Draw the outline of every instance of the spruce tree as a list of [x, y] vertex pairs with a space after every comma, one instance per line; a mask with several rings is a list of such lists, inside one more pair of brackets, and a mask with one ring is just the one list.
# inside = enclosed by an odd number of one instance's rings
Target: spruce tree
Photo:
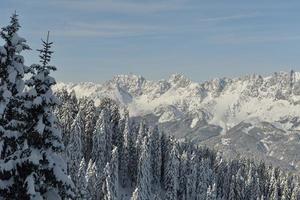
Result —
[[103, 198], [103, 195], [101, 193], [101, 188], [103, 184], [106, 180], [106, 176], [104, 168], [105, 168], [107, 162], [111, 162], [112, 154], [111, 131], [110, 130], [108, 120], [107, 110], [105, 109], [106, 108], [102, 109], [98, 119], [96, 123], [92, 138], [92, 151], [90, 156], [92, 161], [95, 163], [97, 179], [97, 181], [95, 184], [99, 185], [95, 194], [96, 194], [96, 198]]
[[94, 162], [90, 159], [87, 167], [86, 174], [87, 188], [89, 196], [88, 199], [97, 199], [99, 196], [100, 190], [101, 192], [101, 186], [97, 183], [100, 183], [97, 181], [102, 181], [98, 175], [96, 166]]
[[151, 154], [151, 166], [153, 177], [153, 183], [154, 185], [158, 185], [160, 181], [161, 173], [162, 159], [160, 137], [160, 133], [157, 126], [155, 126], [149, 133], [149, 142]]
[[138, 173], [137, 183], [138, 193], [138, 200], [147, 200], [151, 199], [151, 182], [152, 178], [151, 169], [151, 163], [150, 150], [148, 144], [147, 137], [145, 137], [141, 147], [141, 156], [139, 160]]
[[124, 136], [126, 151], [127, 157], [126, 155], [127, 163], [128, 175], [131, 181], [133, 187], [136, 184], [137, 176], [138, 160], [136, 147], [135, 145], [136, 139], [134, 130], [131, 128], [129, 120], [129, 114], [127, 113], [125, 113], [125, 121]]
[[212, 184], [214, 185], [208, 187], [206, 198], [206, 200], [217, 200], [217, 199], [216, 184]]
[[165, 170], [165, 174], [164, 187], [166, 191], [166, 199], [169, 200], [175, 200], [177, 199], [177, 195], [179, 183], [178, 184], [179, 169], [178, 150], [175, 144], [173, 144], [173, 146], [170, 152], [170, 155], [167, 161], [166, 169]]
[[99, 114], [97, 109], [93, 100], [84, 98], [86, 99], [81, 99], [80, 106], [84, 116], [84, 131], [85, 133], [83, 139], [83, 150], [86, 161], [87, 159], [88, 161], [91, 157], [92, 148], [93, 140], [92, 140], [95, 127], [96, 123], [98, 119]]
[[196, 198], [197, 184], [197, 176], [198, 164], [199, 160], [198, 160], [196, 155], [194, 152], [191, 156], [191, 161], [188, 167], [187, 183], [187, 199], [194, 199]]
[[199, 163], [199, 167], [197, 175], [197, 187], [196, 191], [198, 199], [204, 199], [206, 198], [207, 190], [210, 184], [212, 173], [211, 169], [209, 167], [209, 161], [208, 159], [204, 159]]
[[109, 125], [107, 121], [107, 110], [103, 109], [101, 112], [99, 117], [96, 123], [95, 129], [93, 133], [91, 158], [96, 165], [97, 169], [99, 172], [103, 172], [103, 170], [107, 162], [109, 162], [111, 158], [112, 145], [111, 142], [111, 133], [108, 127]]
[[57, 92], [56, 91], [56, 95], [60, 101], [60, 103], [56, 108], [54, 112], [58, 118], [62, 132], [63, 141], [66, 147], [68, 145], [70, 136], [71, 136], [71, 131], [72, 125], [76, 117], [79, 110], [78, 100], [77, 99], [74, 90], [69, 93], [66, 89], [63, 89]]
[[79, 167], [78, 172], [77, 178], [78, 182], [77, 182], [76, 186], [78, 189], [77, 193], [77, 197], [78, 199], [82, 199], [84, 200], [88, 199], [87, 181], [86, 178], [86, 167], [87, 169], [86, 163], [84, 157], [82, 157]]
[[79, 182], [78, 177], [78, 169], [79, 171], [78, 165], [78, 161], [82, 160], [83, 156], [82, 142], [83, 126], [83, 119], [82, 112], [79, 112], [76, 117], [71, 127], [71, 132], [68, 145], [66, 148], [67, 160], [69, 174], [70, 174], [76, 186]]
[[[129, 168], [129, 159], [131, 156], [131, 151], [130, 153], [132, 147], [131, 146], [133, 142], [132, 141], [132, 136], [130, 131], [129, 122], [129, 114], [127, 110], [126, 110], [124, 115], [124, 119], [122, 120], [124, 125], [123, 126], [123, 134], [124, 142], [123, 149], [124, 147], [123, 160], [123, 164], [120, 170], [120, 177], [121, 183], [123, 187], [127, 185], [129, 183], [125, 182], [127, 181], [127, 177], [129, 174], [130, 169]], [[130, 172], [131, 179], [131, 181], [133, 177], [133, 173], [131, 172]]]
[[119, 191], [118, 184], [119, 186], [118, 169], [118, 158], [117, 153], [118, 155], [117, 147], [115, 147], [112, 152], [112, 158], [109, 164], [108, 162], [105, 168], [105, 180], [104, 185], [102, 189], [105, 191], [101, 192], [104, 194], [104, 200], [118, 200], [119, 198]]
[[134, 191], [130, 200], [140, 200], [140, 196], [138, 186]]
[[23, 145], [22, 154], [29, 161], [23, 165], [28, 177], [26, 185], [31, 198], [41, 197], [47, 199], [54, 196], [59, 199], [63, 199], [73, 197], [74, 195], [73, 190], [75, 186], [67, 174], [67, 166], [62, 157], [62, 153], [64, 149], [60, 130], [58, 125], [58, 121], [53, 112], [54, 108], [57, 104], [58, 100], [53, 94], [51, 87], [57, 83], [54, 78], [50, 76], [51, 71], [56, 70], [56, 67], [49, 65], [52, 52], [50, 49], [53, 43], [49, 41], [49, 31], [48, 33], [46, 41], [42, 40], [43, 44], [43, 48], [39, 50], [40, 54], [40, 64], [35, 64], [31, 66], [31, 69], [34, 73], [27, 83], [28, 87], [30, 87], [29, 98], [32, 100], [27, 102], [27, 112], [31, 114], [28, 119], [28, 129], [24, 135], [24, 139], [27, 145]]
[[23, 134], [25, 132], [27, 124], [28, 114], [25, 110], [24, 105], [25, 101], [24, 96], [24, 75], [29, 72], [29, 68], [24, 65], [24, 58], [20, 53], [24, 50], [28, 50], [30, 49], [24, 38], [18, 36], [18, 33], [20, 26], [18, 19], [18, 15], [14, 13], [11, 18], [9, 25], [1, 29], [0, 36], [5, 42], [4, 46], [0, 46], [0, 185], [2, 186], [0, 189], [0, 196], [9, 199], [18, 198], [22, 198], [27, 191], [26, 186], [22, 186], [27, 178], [27, 174], [18, 173], [25, 168], [19, 166], [24, 164], [28, 160], [21, 160], [22, 155], [21, 154], [22, 149], [26, 148], [27, 143], [24, 139]]

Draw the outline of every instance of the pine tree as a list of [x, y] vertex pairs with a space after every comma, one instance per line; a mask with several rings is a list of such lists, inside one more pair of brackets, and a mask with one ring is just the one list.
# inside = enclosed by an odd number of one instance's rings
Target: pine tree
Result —
[[118, 155], [117, 147], [115, 147], [112, 152], [112, 158], [110, 163], [107, 163], [106, 167], [105, 168], [105, 180], [103, 188], [104, 200], [118, 200], [119, 194], [118, 195], [119, 190], [118, 186], [119, 182], [118, 173], [118, 158], [117, 153]]
[[244, 187], [245, 182], [243, 177], [242, 174], [242, 168], [239, 168], [239, 169], [235, 177], [235, 195], [237, 196], [235, 196], [237, 200], [241, 200], [245, 198], [245, 185]]
[[217, 200], [216, 185], [217, 184], [213, 184], [213, 185], [208, 187], [206, 200]]
[[[148, 127], [146, 126], [146, 122], [143, 120], [142, 120], [139, 125], [139, 128], [137, 137], [136, 146], [138, 154], [140, 151], [141, 153], [141, 147], [145, 136], [146, 137], [148, 134]], [[139, 158], [139, 155], [138, 156]]]
[[189, 169], [188, 171], [189, 165], [189, 157], [187, 152], [185, 151], [181, 154], [180, 159], [179, 176], [179, 198], [184, 200], [187, 199], [187, 189], [188, 179], [188, 175]]
[[138, 200], [147, 200], [151, 199], [151, 181], [152, 177], [151, 170], [151, 165], [150, 150], [148, 144], [147, 137], [145, 137], [141, 147], [141, 156], [139, 160], [138, 173], [137, 183], [138, 193]]
[[298, 184], [296, 184], [292, 191], [291, 199], [289, 200], [298, 200], [300, 196], [299, 193], [299, 189]]
[[137, 176], [138, 160], [136, 147], [135, 144], [136, 141], [135, 132], [131, 129], [129, 119], [129, 115], [127, 112], [125, 115], [125, 120], [124, 137], [127, 156], [126, 157], [128, 165], [127, 164], [128, 171], [128, 175], [131, 181], [133, 187], [135, 184], [136, 186]]
[[75, 195], [72, 190], [75, 186], [67, 174], [67, 166], [62, 157], [64, 146], [62, 142], [61, 133], [58, 124], [57, 119], [54, 115], [53, 110], [59, 101], [57, 99], [53, 94], [51, 87], [56, 83], [54, 78], [50, 76], [51, 71], [56, 70], [56, 67], [49, 65], [52, 52], [50, 49], [53, 42], [49, 42], [49, 31], [46, 41], [42, 40], [43, 44], [43, 49], [39, 50], [40, 54], [41, 64], [35, 64], [30, 67], [34, 73], [27, 83], [27, 84], [31, 89], [30, 95], [31, 101], [27, 102], [29, 115], [28, 129], [24, 135], [25, 144], [22, 150], [22, 155], [28, 160], [20, 168], [26, 169], [26, 172], [22, 172], [27, 174], [27, 178], [26, 185], [28, 190], [27, 194], [30, 194], [30, 198], [36, 198], [41, 197], [46, 199], [53, 195], [57, 198], [69, 198]]
[[261, 195], [260, 186], [260, 182], [258, 177], [256, 175], [255, 180], [252, 187], [252, 191], [250, 197], [251, 200], [255, 200], [259, 199], [260, 195]]
[[140, 189], [136, 188], [133, 193], [131, 199], [132, 200], [140, 200], [140, 197], [139, 190]]
[[151, 166], [153, 177], [153, 185], [158, 185], [158, 184], [160, 181], [161, 173], [162, 159], [161, 152], [160, 133], [157, 126], [155, 126], [152, 131], [149, 132], [149, 142], [151, 154]]
[[178, 184], [179, 169], [178, 150], [177, 151], [176, 145], [173, 144], [173, 146], [170, 152], [170, 155], [168, 161], [167, 159], [167, 164], [165, 170], [165, 174], [164, 187], [166, 191], [166, 199], [169, 200], [175, 200], [177, 199], [177, 195], [179, 183]]
[[82, 141], [81, 142], [83, 131], [83, 119], [82, 112], [79, 112], [76, 117], [71, 127], [71, 132], [68, 145], [66, 148], [67, 159], [69, 174], [70, 174], [75, 185], [77, 185], [79, 181], [78, 178], [78, 169], [79, 171], [78, 165], [78, 161], [82, 160], [83, 156]]
[[76, 185], [77, 189], [78, 187], [77, 199], [81, 199], [84, 200], [88, 199], [87, 181], [86, 178], [86, 167], [87, 169], [86, 163], [84, 157], [82, 157], [79, 167], [78, 171], [78, 175], [77, 177], [78, 183]]
[[18, 36], [18, 33], [20, 26], [18, 19], [18, 15], [14, 13], [11, 18], [10, 24], [7, 26], [1, 29], [0, 36], [5, 42], [4, 46], [0, 47], [0, 185], [5, 186], [0, 188], [0, 196], [11, 199], [20, 197], [27, 192], [27, 188], [23, 186], [28, 174], [21, 175], [18, 171], [23, 169], [17, 166], [20, 164], [24, 165], [21, 160], [21, 152], [23, 148], [26, 148], [26, 142], [23, 137], [24, 130], [26, 130], [28, 115], [25, 111], [24, 104], [24, 75], [29, 72], [29, 68], [24, 65], [24, 58], [19, 54], [24, 50], [28, 50], [30, 49], [25, 39]]
[[290, 190], [289, 187], [288, 182], [288, 178], [286, 177], [285, 176], [283, 181], [282, 182], [282, 186], [281, 184], [282, 189], [281, 196], [281, 200], [287, 200], [291, 198]]
[[199, 161], [195, 153], [193, 153], [191, 157], [191, 161], [188, 167], [189, 170], [187, 178], [187, 199], [196, 199], [197, 183], [197, 165]]
[[117, 197], [117, 191], [115, 189], [114, 184], [111, 179], [111, 172], [110, 167], [108, 162], [107, 164], [104, 170], [105, 170], [105, 180], [104, 185], [102, 190], [105, 190], [103, 191], [104, 195], [104, 200], [115, 200], [119, 199]]
[[87, 167], [86, 172], [85, 178], [87, 182], [87, 186], [88, 194], [89, 195], [88, 199], [96, 199], [97, 195], [97, 189], [101, 189], [95, 187], [97, 182], [98, 177], [97, 176], [97, 171], [95, 163], [90, 159]]
[[60, 125], [62, 132], [63, 141], [66, 147], [68, 145], [71, 132], [72, 125], [79, 111], [79, 108], [78, 101], [75, 94], [74, 90], [69, 93], [66, 89], [62, 89], [61, 91], [56, 92], [56, 95], [60, 101], [60, 103], [56, 108], [54, 111], [59, 120]]
[[278, 198], [278, 193], [277, 182], [275, 168], [274, 168], [272, 169], [271, 170], [270, 178], [269, 187], [269, 197], [272, 199], [277, 200]]
[[84, 117], [84, 131], [85, 133], [83, 139], [83, 149], [84, 155], [86, 160], [89, 160], [91, 157], [92, 148], [93, 144], [93, 140], [92, 140], [95, 127], [96, 123], [98, 119], [99, 114], [97, 109], [93, 100], [84, 98], [86, 99], [82, 99], [80, 103], [80, 109], [82, 110]]
[[204, 159], [199, 163], [199, 167], [197, 177], [197, 187], [196, 191], [197, 195], [197, 199], [204, 199], [206, 198], [207, 190], [210, 184], [211, 178], [212, 180], [212, 172], [210, 168], [209, 167], [209, 161], [208, 159]]
[[227, 199], [232, 200], [236, 200], [237, 199], [236, 195], [237, 197], [235, 187], [236, 186], [235, 181], [236, 179], [234, 175], [233, 175], [231, 179], [230, 188], [229, 194], [229, 198]]
[[99, 117], [96, 123], [92, 138], [92, 151], [90, 156], [92, 161], [95, 163], [97, 182], [94, 183], [100, 186], [95, 188], [100, 188], [95, 191], [95, 197], [96, 199], [103, 198], [101, 187], [102, 187], [105, 181], [105, 172], [104, 168], [105, 168], [107, 162], [111, 162], [112, 156], [112, 150], [111, 131], [109, 126], [108, 117], [108, 113], [106, 109], [105, 108], [101, 110]]
[[[135, 153], [133, 152], [129, 152], [132, 151], [132, 147], [133, 139], [130, 131], [129, 122], [129, 115], [128, 111], [125, 111], [124, 118], [122, 121], [124, 125], [123, 126], [123, 137], [124, 143], [123, 147], [124, 149], [122, 161], [123, 164], [121, 165], [120, 172], [120, 178], [122, 186], [124, 187], [128, 184], [126, 183], [127, 179], [127, 175], [129, 175], [128, 171], [129, 172], [130, 171], [129, 166], [129, 160], [131, 156], [130, 153]], [[129, 178], [133, 179], [133, 173], [131, 170], [130, 175], [131, 177]]]
[[101, 174], [107, 162], [109, 162], [111, 158], [112, 145], [111, 140], [111, 133], [109, 128], [108, 127], [109, 125], [107, 121], [107, 110], [103, 109], [100, 114], [98, 119], [96, 123], [95, 129], [93, 133], [91, 158], [96, 165], [97, 169]]

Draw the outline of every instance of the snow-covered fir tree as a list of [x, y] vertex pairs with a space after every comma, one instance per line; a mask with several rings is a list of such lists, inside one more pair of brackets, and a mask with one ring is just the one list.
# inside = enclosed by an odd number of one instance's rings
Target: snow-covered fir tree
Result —
[[214, 183], [213, 185], [208, 187], [206, 198], [206, 200], [217, 200], [217, 197], [216, 186]]
[[125, 149], [127, 150], [125, 152], [126, 156], [126, 160], [127, 164], [128, 176], [130, 180], [132, 186], [134, 186], [136, 184], [137, 176], [138, 160], [137, 151], [135, 144], [136, 140], [136, 134], [135, 132], [130, 125], [129, 117], [129, 113], [127, 112], [125, 112], [124, 123], [125, 123], [124, 128], [123, 134], [124, 134]]
[[62, 157], [62, 153], [64, 149], [61, 133], [58, 124], [57, 119], [53, 112], [54, 107], [58, 104], [58, 99], [53, 94], [51, 87], [56, 83], [54, 78], [50, 76], [51, 71], [56, 70], [56, 67], [49, 65], [52, 52], [50, 49], [53, 42], [49, 42], [49, 31], [48, 33], [46, 41], [42, 40], [43, 44], [43, 48], [39, 50], [40, 54], [40, 64], [35, 64], [30, 67], [34, 73], [30, 79], [27, 82], [28, 87], [30, 87], [29, 95], [31, 100], [26, 105], [30, 114], [29, 116], [28, 129], [24, 135], [27, 148], [22, 148], [22, 154], [28, 159], [27, 163], [23, 165], [28, 175], [27, 188], [31, 198], [50, 198], [50, 196], [56, 196], [57, 199], [63, 199], [73, 197], [74, 195], [73, 191], [74, 185], [67, 173], [67, 166]]
[[165, 170], [165, 172], [164, 187], [166, 191], [166, 196], [164, 197], [168, 200], [176, 200], [177, 198], [177, 192], [179, 188], [179, 180], [178, 182], [179, 174], [179, 166], [178, 151], [176, 145], [173, 145], [173, 146], [170, 152], [169, 158], [168, 158]]
[[119, 183], [118, 164], [118, 155], [117, 147], [115, 147], [112, 152], [112, 158], [109, 164], [108, 162], [105, 168], [105, 180], [102, 190], [104, 200], [116, 200], [120, 199], [119, 196]]
[[94, 187], [97, 185], [98, 187], [98, 180], [100, 180], [100, 178], [98, 178], [97, 169], [95, 163], [90, 159], [87, 166], [85, 178], [86, 178], [87, 185], [88, 197], [87, 199], [94, 199], [96, 200], [99, 194], [99, 190], [101, 189]]
[[95, 108], [95, 104], [93, 100], [85, 98], [86, 99], [81, 99], [80, 106], [82, 108], [80, 108], [83, 113], [84, 117], [84, 130], [85, 134], [83, 138], [83, 144], [85, 159], [89, 161], [90, 157], [92, 150], [92, 143], [93, 143], [92, 139], [94, 131], [95, 126], [97, 121], [98, 115], [99, 114], [96, 107]]
[[71, 135], [71, 128], [79, 110], [77, 97], [76, 96], [74, 91], [68, 92], [67, 90], [63, 89], [63, 90], [56, 92], [56, 95], [60, 101], [60, 104], [56, 107], [55, 111], [54, 111], [59, 120], [60, 126], [63, 133], [63, 141], [66, 147], [68, 145], [69, 139]]
[[154, 185], [158, 185], [160, 183], [161, 171], [162, 160], [161, 153], [160, 133], [158, 127], [156, 126], [150, 131], [149, 132], [149, 143], [151, 155], [151, 172], [153, 176], [152, 180], [152, 184]]
[[[77, 176], [77, 180], [78, 180], [76, 184], [77, 192], [76, 198], [86, 200], [84, 199], [88, 199], [88, 192], [87, 187], [86, 170], [87, 168], [86, 163], [84, 157], [82, 157], [79, 167]], [[74, 177], [73, 178], [74, 180]]]
[[[74, 120], [74, 121], [71, 127], [71, 132], [68, 144], [66, 148], [66, 153], [68, 169], [69, 173], [73, 179], [74, 184], [76, 185], [79, 183], [78, 176], [77, 177], [79, 170], [78, 165], [78, 161], [82, 160], [83, 156], [82, 145], [82, 139], [83, 129], [82, 124], [83, 126], [83, 119], [82, 112], [79, 112]], [[80, 188], [77, 189], [80, 190]]]
[[152, 178], [153, 175], [151, 173], [151, 152], [149, 146], [148, 139], [149, 138], [145, 137], [141, 147], [141, 155], [139, 159], [138, 170], [137, 184], [138, 192], [136, 199], [141, 200], [145, 200], [152, 199], [151, 192], [151, 181], [153, 177]]
[[96, 166], [99, 171], [103, 171], [104, 168], [107, 162], [109, 162], [111, 158], [112, 145], [111, 140], [111, 132], [109, 128], [109, 124], [107, 124], [107, 110], [103, 109], [101, 112], [99, 117], [96, 123], [95, 129], [93, 133], [92, 142], [92, 146], [91, 159], [95, 162]]
[[28, 118], [28, 113], [24, 111], [24, 76], [30, 69], [24, 65], [24, 59], [20, 52], [30, 49], [26, 42], [26, 40], [18, 35], [19, 28], [21, 27], [18, 20], [18, 16], [15, 12], [11, 18], [9, 25], [1, 29], [0, 34], [5, 43], [4, 46], [0, 46], [0, 186], [0, 196], [10, 199], [26, 197], [27, 187], [23, 186], [29, 174], [20, 175], [19, 171], [25, 169], [18, 167], [19, 164], [23, 165], [26, 161], [21, 159], [22, 155], [21, 154], [22, 149], [27, 147], [27, 144], [23, 137], [23, 134], [27, 127], [26, 121]]

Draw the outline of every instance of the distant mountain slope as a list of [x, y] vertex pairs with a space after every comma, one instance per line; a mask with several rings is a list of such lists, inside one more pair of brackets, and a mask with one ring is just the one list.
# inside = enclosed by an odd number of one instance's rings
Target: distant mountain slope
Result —
[[134, 117], [145, 116], [154, 123], [159, 122], [163, 130], [178, 137], [187, 137], [198, 143], [207, 145], [222, 150], [227, 157], [239, 154], [245, 154], [257, 157], [261, 159], [266, 159], [271, 162], [292, 170], [299, 170], [300, 162], [300, 73], [292, 71], [288, 73], [284, 72], [275, 73], [270, 76], [251, 75], [233, 79], [227, 78], [216, 79], [202, 83], [196, 83], [179, 74], [173, 75], [167, 80], [150, 81], [140, 76], [132, 75], [119, 75], [103, 84], [85, 83], [72, 84], [60, 83], [56, 85], [56, 90], [64, 88], [69, 91], [74, 90], [78, 97], [88, 96], [98, 102], [104, 97], [109, 97], [115, 99], [121, 104], [128, 107]]

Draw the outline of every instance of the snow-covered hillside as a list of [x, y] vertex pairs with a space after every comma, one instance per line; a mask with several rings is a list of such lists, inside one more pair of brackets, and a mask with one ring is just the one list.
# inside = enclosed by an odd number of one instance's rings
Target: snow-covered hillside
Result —
[[[74, 90], [78, 97], [88, 96], [98, 102], [104, 97], [109, 97], [128, 107], [133, 117], [146, 116], [154, 122], [158, 122], [165, 131], [178, 137], [188, 137], [200, 143], [204, 143], [219, 149], [223, 149], [225, 154], [246, 153], [252, 155], [258, 155], [262, 158], [277, 163], [286, 168], [297, 169], [300, 164], [300, 156], [297, 156], [296, 152], [300, 153], [299, 137], [300, 139], [300, 73], [292, 71], [276, 73], [266, 77], [258, 75], [253, 75], [236, 78], [221, 78], [199, 83], [194, 82], [179, 74], [173, 75], [167, 80], [151, 81], [137, 75], [119, 75], [103, 84], [85, 83], [74, 84], [70, 83], [58, 83], [55, 90], [64, 88], [69, 91]], [[249, 145], [242, 145], [249, 142]]]

